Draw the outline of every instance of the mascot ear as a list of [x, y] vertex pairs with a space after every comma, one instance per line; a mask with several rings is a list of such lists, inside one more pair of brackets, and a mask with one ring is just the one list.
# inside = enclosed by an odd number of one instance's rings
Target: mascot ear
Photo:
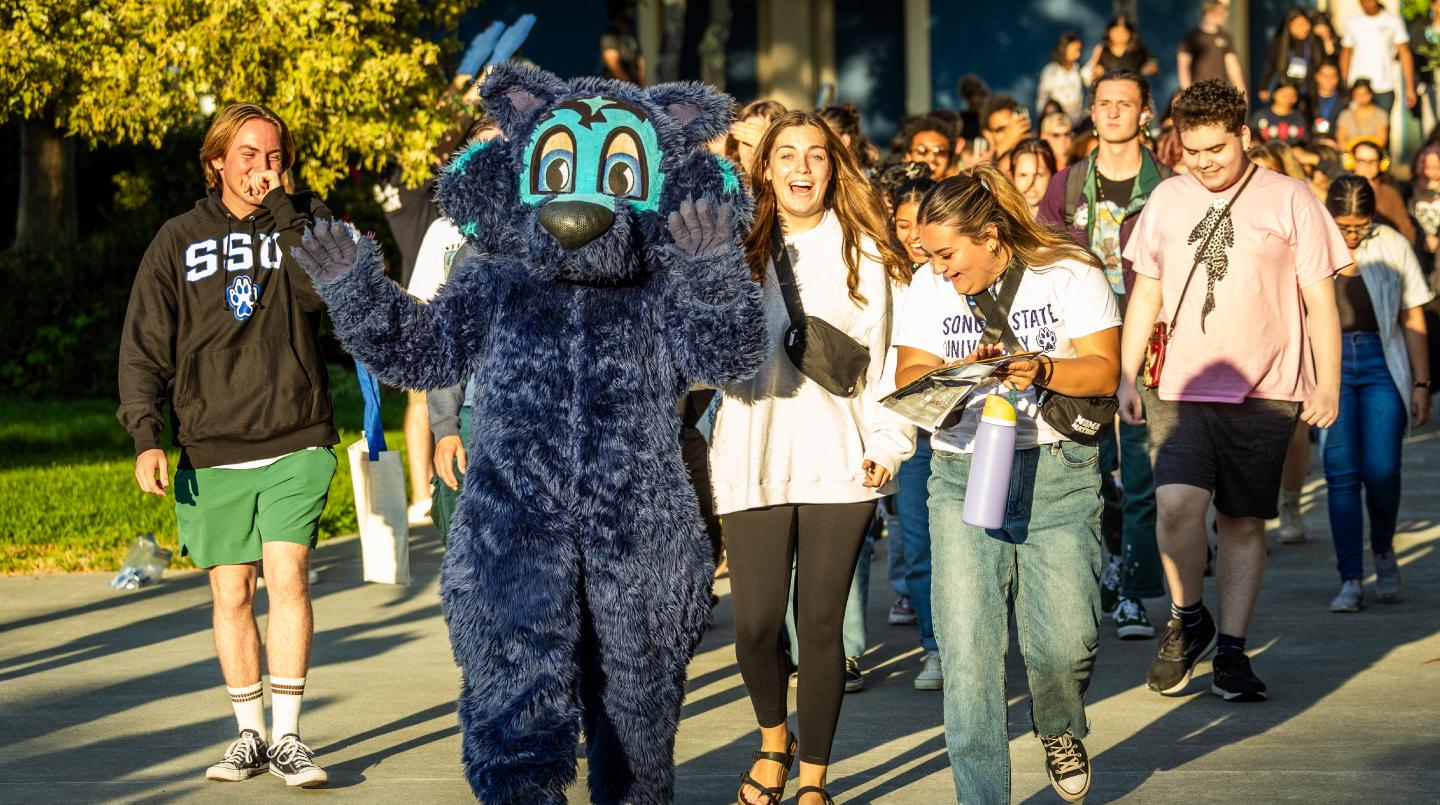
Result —
[[676, 82], [654, 86], [647, 91], [649, 98], [668, 113], [678, 126], [682, 138], [688, 145], [701, 146], [728, 130], [732, 119], [733, 98], [699, 82]]
[[503, 63], [495, 68], [485, 80], [481, 94], [487, 114], [495, 119], [506, 136], [512, 139], [524, 139], [524, 135], [533, 125], [543, 110], [570, 90], [568, 84], [550, 72], [538, 68], [511, 63]]

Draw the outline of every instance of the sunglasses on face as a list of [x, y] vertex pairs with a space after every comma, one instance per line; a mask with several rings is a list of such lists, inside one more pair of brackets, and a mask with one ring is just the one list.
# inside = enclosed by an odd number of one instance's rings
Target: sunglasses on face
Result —
[[910, 147], [910, 155], [922, 158], [929, 156], [940, 156], [948, 153], [949, 149], [942, 146], [928, 146], [919, 145]]
[[1353, 235], [1362, 236], [1368, 233], [1371, 229], [1373, 225], [1370, 221], [1362, 224], [1347, 225], [1337, 224], [1337, 227], [1343, 235]]

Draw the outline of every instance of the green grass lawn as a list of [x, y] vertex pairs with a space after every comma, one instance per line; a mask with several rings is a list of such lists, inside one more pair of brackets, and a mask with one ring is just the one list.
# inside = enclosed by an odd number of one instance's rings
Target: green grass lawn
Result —
[[[160, 545], [176, 550], [171, 568], [193, 567], [188, 558], [179, 558], [173, 497], [158, 498], [141, 493], [134, 478], [134, 455], [131, 439], [115, 418], [115, 400], [33, 401], [0, 399], [0, 574], [75, 571], [116, 571], [132, 539], [142, 532], [153, 532]], [[320, 539], [356, 532], [356, 522], [350, 472], [344, 448], [359, 438], [363, 406], [351, 367], [330, 366], [333, 404], [341, 437], [338, 467], [320, 525]], [[383, 411], [388, 448], [404, 451], [401, 423], [405, 404], [404, 393], [385, 390]], [[172, 482], [179, 451], [170, 451]]]

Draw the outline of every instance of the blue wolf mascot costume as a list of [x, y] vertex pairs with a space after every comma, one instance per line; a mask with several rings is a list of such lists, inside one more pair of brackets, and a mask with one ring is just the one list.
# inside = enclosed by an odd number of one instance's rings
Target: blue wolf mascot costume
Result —
[[441, 173], [436, 198], [443, 212], [482, 253], [457, 268], [432, 304], [417, 303], [384, 276], [379, 247], [338, 222], [318, 221], [294, 254], [315, 280], [343, 344], [380, 379], [416, 390], [450, 386], [473, 374], [476, 382], [469, 466], [442, 569], [441, 596], [456, 661], [464, 673], [458, 707], [466, 773], [477, 798], [490, 805], [562, 803], [576, 772], [577, 726], [584, 725], [593, 803], [664, 803], [674, 798], [673, 751], [687, 668], [707, 621], [712, 572], [710, 550], [681, 457], [677, 401], [693, 381], [719, 387], [756, 372], [768, 348], [760, 290], [749, 274], [741, 242], [752, 212], [733, 165], [702, 148], [729, 127], [731, 98], [697, 83], [675, 83], [648, 89], [594, 77], [565, 81], [537, 68], [503, 65], [485, 81], [482, 99], [505, 136], [462, 148]]

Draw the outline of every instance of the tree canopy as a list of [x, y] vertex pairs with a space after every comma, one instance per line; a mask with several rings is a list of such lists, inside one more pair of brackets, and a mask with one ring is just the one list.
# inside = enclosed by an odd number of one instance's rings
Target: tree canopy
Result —
[[218, 108], [237, 101], [257, 101], [273, 108], [290, 125], [300, 151], [302, 179], [324, 194], [355, 165], [375, 171], [398, 162], [409, 181], [422, 180], [432, 168], [432, 150], [455, 118], [444, 94], [449, 82], [441, 60], [459, 47], [453, 33], [461, 15], [478, 0], [59, 0], [0, 0], [0, 123], [18, 119], [47, 121], [62, 133], [92, 144], [160, 143], [171, 129], [205, 121], [211, 101]]

